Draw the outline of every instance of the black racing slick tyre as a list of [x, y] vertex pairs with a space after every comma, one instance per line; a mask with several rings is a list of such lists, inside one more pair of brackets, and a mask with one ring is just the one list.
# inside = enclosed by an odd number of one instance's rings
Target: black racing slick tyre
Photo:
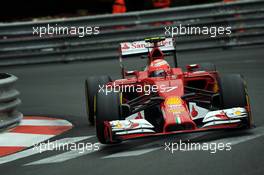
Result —
[[95, 119], [96, 129], [96, 134], [99, 141], [100, 142], [104, 144], [115, 143], [120, 142], [118, 141], [109, 142], [111, 141], [108, 139], [106, 134], [110, 134], [105, 132], [104, 123], [106, 121], [118, 120], [122, 119], [121, 109], [122, 99], [122, 95], [121, 93], [113, 92], [107, 93], [107, 94], [103, 92], [98, 92], [96, 98], [96, 115]]
[[111, 81], [110, 77], [108, 76], [90, 76], [92, 77], [88, 77], [85, 81], [85, 93], [86, 105], [86, 109], [88, 120], [90, 124], [94, 125], [95, 119], [94, 121], [95, 113], [95, 106], [94, 102], [95, 100], [94, 98], [98, 91], [100, 87], [98, 86], [102, 86], [106, 84]]
[[246, 84], [243, 78], [240, 74], [231, 74], [227, 75], [222, 75], [219, 80], [219, 86], [221, 103], [221, 108], [226, 109], [236, 107], [244, 107], [248, 108], [249, 113], [247, 119], [246, 117], [243, 121], [244, 127], [249, 128], [251, 127], [252, 120], [251, 118], [250, 107], [249, 96], [248, 96]]
[[145, 109], [144, 111], [145, 119], [149, 122], [154, 126], [156, 132], [159, 133], [157, 132], [161, 132], [163, 131], [164, 121], [163, 115], [159, 105], [155, 106], [154, 106], [150, 108]]

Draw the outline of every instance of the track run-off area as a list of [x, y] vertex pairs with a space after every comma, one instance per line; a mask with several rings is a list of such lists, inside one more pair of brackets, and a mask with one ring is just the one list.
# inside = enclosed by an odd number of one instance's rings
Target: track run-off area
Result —
[[[117, 175], [144, 174], [229, 174], [251, 175], [263, 174], [264, 170], [263, 164], [264, 160], [263, 146], [264, 142], [264, 119], [263, 115], [264, 79], [264, 46], [252, 46], [250, 47], [240, 47], [223, 50], [221, 49], [197, 51], [182, 53], [178, 53], [178, 63], [182, 67], [188, 64], [210, 62], [215, 64], [219, 73], [241, 73], [247, 81], [254, 121], [256, 127], [250, 130], [219, 131], [148, 138], [127, 141], [120, 144], [107, 146], [99, 144], [95, 136], [95, 127], [89, 125], [86, 117], [84, 87], [84, 80], [90, 75], [109, 75], [115, 78], [120, 78], [120, 72], [118, 59], [100, 60], [52, 64], [46, 64], [22, 66], [2, 67], [0, 71], [15, 74], [19, 79], [15, 87], [21, 92], [22, 105], [19, 110], [26, 116], [43, 116], [67, 122], [67, 126], [73, 125], [71, 129], [49, 138], [43, 139], [42, 146], [54, 143], [55, 146], [47, 150], [39, 151], [30, 145], [20, 152], [0, 157], [0, 169], [6, 175], [16, 175], [20, 174], [33, 175], [61, 175], [113, 174]], [[180, 141], [193, 141], [199, 143], [227, 143], [231, 144], [231, 150], [218, 151], [214, 153], [207, 151], [171, 151], [166, 150], [165, 143], [174, 143]], [[71, 150], [59, 149], [58, 142], [67, 145], [73, 143], [77, 145], [88, 145], [90, 149]], [[131, 64], [137, 64], [138, 60], [129, 60]], [[48, 121], [41, 121], [48, 125]]]

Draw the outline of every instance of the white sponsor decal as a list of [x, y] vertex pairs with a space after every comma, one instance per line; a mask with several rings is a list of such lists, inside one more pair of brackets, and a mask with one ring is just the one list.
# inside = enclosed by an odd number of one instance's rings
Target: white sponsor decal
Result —
[[[134, 42], [128, 42], [122, 43], [120, 44], [121, 48], [121, 54], [124, 55], [128, 55], [142, 53], [147, 53], [149, 49], [150, 50], [153, 48], [149, 48], [147, 47], [151, 45], [150, 44], [145, 42], [146, 41], [136, 41]], [[166, 38], [165, 40], [160, 42], [162, 46], [160, 46], [160, 49], [163, 51], [171, 51], [175, 50], [173, 43], [173, 39], [171, 38]]]
[[242, 118], [247, 117], [247, 113], [245, 108], [241, 108], [240, 107], [236, 108], [233, 108], [221, 110], [213, 111], [207, 113], [203, 120], [203, 122], [208, 122], [218, 120], [225, 120], [238, 119]]
[[132, 119], [130, 120], [115, 120], [110, 122], [110, 124], [112, 128], [113, 131], [117, 131], [130, 130], [141, 129], [145, 129], [154, 128], [154, 126], [150, 124], [147, 120], [143, 119]]

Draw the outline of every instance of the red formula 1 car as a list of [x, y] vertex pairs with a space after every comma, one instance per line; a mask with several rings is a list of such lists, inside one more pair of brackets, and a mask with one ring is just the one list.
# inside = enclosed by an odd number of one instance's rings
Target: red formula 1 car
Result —
[[[147, 39], [144, 41], [120, 43], [120, 62], [123, 78], [113, 81], [107, 76], [89, 77], [85, 83], [87, 110], [90, 123], [95, 123], [98, 140], [102, 143], [115, 143], [129, 139], [147, 136], [162, 135], [210, 130], [215, 129], [238, 128], [250, 128], [252, 125], [252, 120], [248, 95], [245, 82], [240, 74], [233, 74], [220, 76], [213, 64], [195, 64], [186, 66], [187, 71], [183, 72], [181, 68], [177, 66], [177, 62], [175, 44], [171, 38], [166, 38], [159, 37]], [[147, 63], [143, 71], [126, 71], [123, 64], [123, 59], [130, 56], [144, 56], [146, 53]], [[171, 55], [175, 65], [172, 68], [165, 59]]]

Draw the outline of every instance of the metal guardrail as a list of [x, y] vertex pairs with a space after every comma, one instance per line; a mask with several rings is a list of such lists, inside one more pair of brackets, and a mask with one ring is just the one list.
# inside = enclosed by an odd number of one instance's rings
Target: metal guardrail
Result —
[[[139, 40], [151, 36], [164, 35], [165, 30], [164, 25], [177, 26], [181, 25], [186, 26], [215, 26], [232, 27], [232, 35], [223, 35], [213, 38], [203, 35], [181, 35], [176, 37], [177, 47], [178, 52], [201, 49], [222, 48], [245, 45], [264, 44], [264, 37], [263, 33], [264, 23], [264, 0], [246, 0], [246, 1], [227, 3], [216, 3], [167, 9], [163, 10], [154, 10], [143, 12], [136, 12], [123, 14], [73, 18], [69, 19], [61, 19], [44, 21], [0, 24], [0, 66], [19, 64], [23, 64], [53, 62], [94, 59], [99, 59], [116, 58], [118, 43], [130, 40]], [[100, 34], [95, 36], [88, 36], [81, 38], [70, 35], [46, 36], [41, 38], [37, 36], [32, 35], [33, 27], [45, 26], [46, 24], [61, 26], [99, 26], [101, 30]]]
[[13, 125], [17, 123], [19, 123], [23, 116], [23, 114], [17, 111], [17, 107], [21, 104], [21, 100], [18, 98], [19, 94], [19, 93], [14, 87], [15, 82], [17, 81], [17, 77], [13, 76], [14, 75], [4, 73], [0, 73], [0, 129], [2, 129]]

